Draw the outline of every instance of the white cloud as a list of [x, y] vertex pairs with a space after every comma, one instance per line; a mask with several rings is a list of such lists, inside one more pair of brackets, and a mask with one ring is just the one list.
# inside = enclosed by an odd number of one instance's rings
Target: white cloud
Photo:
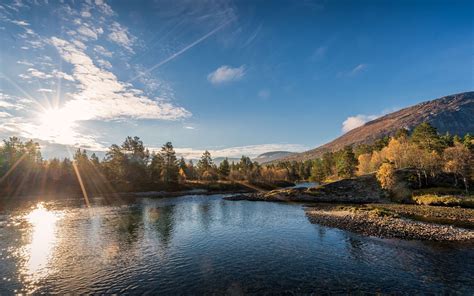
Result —
[[50, 74], [48, 74], [34, 68], [30, 68], [27, 70], [28, 74], [21, 74], [19, 75], [20, 77], [25, 79], [29, 79], [33, 77], [41, 79], [48, 79], [54, 77]]
[[352, 116], [349, 117], [343, 122], [342, 127], [342, 131], [345, 133], [351, 130], [361, 126], [365, 124], [367, 122], [375, 119], [381, 116], [379, 115], [366, 115], [358, 114], [360, 115]]
[[112, 52], [108, 51], [107, 49], [102, 46], [98, 45], [97, 44], [94, 48], [95, 51], [100, 54], [107, 57], [112, 57]]
[[110, 16], [114, 15], [114, 12], [111, 7], [102, 0], [95, 0], [95, 3], [97, 6], [105, 15]]
[[51, 89], [40, 88], [40, 89], [35, 90], [38, 92], [47, 93], [51, 93], [54, 91]]
[[195, 128], [196, 127], [190, 126], [184, 126], [185, 129], [194, 130]]
[[0, 111], [0, 118], [4, 118], [11, 117], [13, 116], [9, 113], [2, 111]]
[[72, 76], [68, 74], [57, 70], [53, 70], [52, 75], [56, 77], [56, 78], [60, 78], [65, 80], [72, 81], [70, 82], [74, 81], [74, 80], [73, 76]]
[[70, 75], [63, 72], [57, 70], [53, 70], [51, 74], [43, 72], [34, 68], [29, 68], [26, 74], [21, 74], [18, 76], [24, 79], [33, 79], [31, 78], [45, 79], [58, 78], [70, 81], [74, 81], [74, 78]]
[[128, 51], [133, 52], [132, 46], [136, 38], [129, 34], [128, 29], [127, 29], [123, 27], [118, 23], [117, 22], [113, 22], [111, 27], [110, 28], [110, 32], [108, 36], [108, 39], [113, 42], [123, 47], [128, 50]]
[[100, 66], [104, 68], [110, 69], [112, 68], [112, 64], [108, 61], [103, 59], [98, 59], [97, 61]]
[[152, 119], [175, 120], [191, 116], [191, 113], [182, 107], [178, 107], [168, 102], [160, 100], [154, 100], [142, 94], [141, 90], [135, 89], [129, 84], [120, 81], [113, 73], [95, 66], [91, 58], [78, 48], [68, 41], [53, 37], [50, 42], [58, 49], [63, 59], [73, 65], [73, 76], [78, 83], [77, 87], [79, 91], [71, 95], [73, 99], [65, 103], [64, 109], [73, 110], [77, 120], [106, 119], [116, 119], [125, 117], [147, 119]]
[[84, 50], [85, 49], [88, 47], [82, 42], [78, 40], [73, 40], [72, 42], [78, 47]]
[[98, 35], [97, 32], [96, 32], [90, 28], [84, 25], [81, 25], [77, 30], [78, 32], [86, 37], [92, 38], [92, 39], [96, 40], [98, 39]]
[[33, 66], [33, 64], [27, 61], [23, 60], [16, 61], [18, 62], [16, 63], [20, 64], [28, 66]]
[[[273, 151], [281, 151], [300, 152], [308, 150], [308, 147], [298, 144], [263, 144], [259, 145], [254, 145], [234, 147], [219, 149], [207, 149], [211, 154], [212, 158], [220, 157], [239, 158], [243, 155], [253, 158], [263, 153]], [[187, 159], [196, 159], [200, 158], [203, 153], [206, 149], [180, 148], [175, 148], [177, 155], [182, 156]], [[160, 148], [153, 148], [150, 150], [158, 149]]]
[[209, 81], [213, 84], [218, 84], [226, 82], [235, 81], [240, 80], [245, 74], [245, 66], [243, 65], [239, 67], [235, 68], [225, 65], [223, 65], [208, 75], [208, 81]]
[[22, 20], [12, 20], [11, 22], [17, 25], [25, 27], [23, 26], [29, 26], [31, 25], [27, 22]]

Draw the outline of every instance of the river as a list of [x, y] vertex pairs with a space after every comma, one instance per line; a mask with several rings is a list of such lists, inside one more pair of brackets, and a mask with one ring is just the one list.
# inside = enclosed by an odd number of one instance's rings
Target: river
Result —
[[474, 249], [472, 244], [388, 240], [361, 236], [340, 230], [311, 224], [306, 217], [303, 204], [292, 204], [222, 200], [223, 195], [203, 196], [197, 195], [162, 199], [139, 198], [131, 199], [93, 198], [89, 209], [79, 200], [19, 203], [14, 201], [0, 203], [0, 294], [23, 293], [71, 293], [75, 294], [108, 293], [214, 294], [269, 293], [320, 293], [375, 292], [405, 294], [433, 293], [438, 294], [452, 293], [469, 294], [474, 291]]

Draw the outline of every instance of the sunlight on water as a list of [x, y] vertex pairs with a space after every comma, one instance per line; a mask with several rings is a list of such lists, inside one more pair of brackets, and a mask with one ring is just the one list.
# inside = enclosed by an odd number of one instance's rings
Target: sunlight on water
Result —
[[56, 231], [56, 224], [62, 217], [64, 213], [47, 210], [43, 203], [38, 203], [29, 213], [24, 216], [24, 218], [31, 228], [28, 231], [27, 242], [20, 253], [24, 263], [20, 271], [21, 275], [31, 288], [40, 280], [50, 274], [49, 263], [53, 256], [54, 248], [57, 242]]

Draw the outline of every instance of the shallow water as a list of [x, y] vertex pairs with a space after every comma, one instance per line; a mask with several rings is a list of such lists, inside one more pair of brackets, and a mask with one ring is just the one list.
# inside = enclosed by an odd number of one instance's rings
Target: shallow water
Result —
[[431, 293], [442, 294], [446, 293], [473, 294], [474, 246], [456, 243], [433, 243], [369, 238], [309, 223], [302, 205], [243, 201], [224, 201], [221, 195], [210, 196], [190, 196], [166, 199], [107, 200], [103, 199], [92, 200], [92, 207], [88, 209], [76, 200], [17, 205], [13, 202], [0, 204], [0, 294], [10, 294], [14, 292], [45, 293], [159, 293], [163, 294], [282, 293], [311, 293], [381, 292], [398, 294]]

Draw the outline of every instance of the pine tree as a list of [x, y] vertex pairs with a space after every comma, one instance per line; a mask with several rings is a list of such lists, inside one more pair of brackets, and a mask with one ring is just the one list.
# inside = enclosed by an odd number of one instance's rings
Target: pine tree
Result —
[[349, 178], [355, 176], [355, 174], [357, 167], [358, 162], [352, 150], [352, 146], [345, 146], [337, 160], [336, 165], [338, 176], [346, 178]]
[[160, 153], [163, 160], [163, 165], [161, 174], [163, 182], [167, 183], [171, 182], [175, 182], [178, 180], [178, 176], [179, 170], [177, 158], [173, 146], [171, 142], [168, 142], [162, 146]]
[[425, 122], [417, 126], [414, 130], [411, 136], [412, 142], [416, 144], [421, 148], [430, 151], [428, 152], [434, 151], [441, 152], [443, 148], [442, 142], [437, 132], [436, 128], [432, 126], [429, 123]]
[[210, 152], [206, 150], [201, 157], [201, 158], [198, 162], [197, 167], [200, 175], [202, 175], [206, 172], [211, 170], [213, 165], [213, 163]]
[[312, 166], [310, 179], [313, 181], [320, 183], [324, 181], [326, 177], [324, 165], [322, 160], [320, 159], [315, 159], [313, 162]]
[[230, 167], [229, 163], [228, 158], [226, 158], [220, 163], [218, 171], [220, 175], [224, 177], [228, 177], [230, 172]]

